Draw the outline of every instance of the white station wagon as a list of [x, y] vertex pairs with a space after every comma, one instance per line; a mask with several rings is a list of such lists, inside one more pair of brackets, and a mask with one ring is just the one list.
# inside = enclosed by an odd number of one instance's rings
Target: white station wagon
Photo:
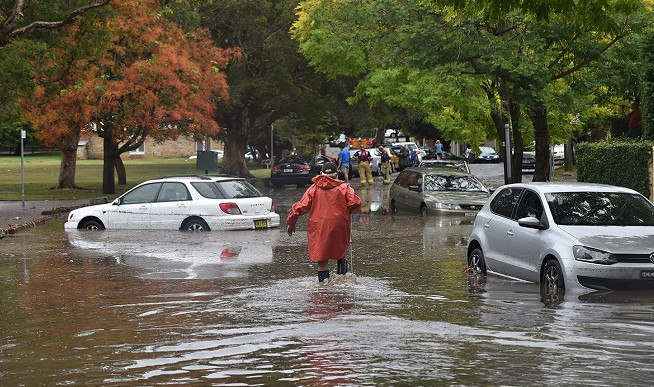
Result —
[[107, 229], [159, 229], [182, 230], [230, 230], [263, 229], [278, 227], [280, 223], [280, 217], [275, 211], [273, 199], [264, 196], [251, 184], [242, 178], [227, 176], [205, 176], [187, 175], [185, 176], [171, 176], [143, 182], [110, 203], [84, 207], [71, 211], [65, 224], [65, 230], [82, 229], [96, 230]]

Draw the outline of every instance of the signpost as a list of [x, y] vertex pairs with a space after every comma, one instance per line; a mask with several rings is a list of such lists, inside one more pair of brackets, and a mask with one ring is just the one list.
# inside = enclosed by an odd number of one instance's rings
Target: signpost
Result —
[[21, 130], [21, 138], [20, 142], [21, 148], [21, 188], [22, 206], [24, 209], [25, 205], [25, 183], [24, 162], [24, 140], [26, 137], [26, 132], [25, 130]]

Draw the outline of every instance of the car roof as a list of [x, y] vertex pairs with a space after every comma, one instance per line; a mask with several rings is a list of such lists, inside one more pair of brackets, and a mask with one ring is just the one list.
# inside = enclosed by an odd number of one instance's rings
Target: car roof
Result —
[[512, 187], [529, 188], [543, 193], [566, 192], [604, 192], [627, 193], [638, 193], [638, 192], [629, 188], [596, 183], [576, 182], [529, 182], [527, 183], [517, 183], [501, 186], [498, 190]]
[[236, 176], [224, 174], [212, 175], [190, 175], [171, 175], [160, 177], [162, 178], [148, 180], [147, 182], [162, 181], [219, 181], [244, 180], [246, 179]]
[[445, 174], [450, 175], [457, 175], [474, 176], [473, 174], [454, 168], [450, 166], [430, 166], [426, 167], [422, 166], [423, 167], [412, 167], [406, 168], [401, 172], [407, 171], [411, 171], [427, 175]]

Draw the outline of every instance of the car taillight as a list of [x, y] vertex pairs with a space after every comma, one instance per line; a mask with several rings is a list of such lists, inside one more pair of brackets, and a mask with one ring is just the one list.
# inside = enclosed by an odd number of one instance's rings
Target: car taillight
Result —
[[310, 169], [310, 167], [308, 166], [300, 166], [298, 170], [301, 172], [304, 171], [309, 171]]
[[271, 172], [278, 172], [280, 171], [279, 167], [275, 166], [274, 166], [272, 167], [271, 168]]
[[224, 213], [232, 215], [240, 215], [241, 213], [240, 209], [236, 203], [221, 203], [219, 206]]
[[274, 201], [271, 201], [270, 213], [271, 212], [276, 212], [276, 205]]

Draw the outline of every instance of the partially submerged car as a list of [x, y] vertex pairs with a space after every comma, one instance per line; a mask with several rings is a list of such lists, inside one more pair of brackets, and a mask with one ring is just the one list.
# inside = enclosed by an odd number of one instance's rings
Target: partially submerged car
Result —
[[490, 195], [490, 190], [472, 174], [450, 167], [412, 167], [402, 171], [395, 180], [390, 189], [390, 205], [393, 212], [405, 210], [425, 216], [429, 214], [457, 214], [467, 216], [474, 216], [482, 207]]
[[84, 207], [71, 211], [65, 224], [65, 230], [80, 229], [96, 230], [109, 229], [157, 229], [206, 231], [211, 230], [232, 230], [265, 229], [279, 226], [280, 218], [276, 212], [273, 200], [269, 197], [264, 196], [251, 184], [244, 179], [230, 176], [184, 175], [182, 176], [171, 176], [143, 182], [110, 203]]
[[506, 185], [497, 190], [476, 217], [467, 248], [467, 260], [473, 271], [484, 274], [488, 272], [511, 278], [538, 283], [552, 290], [579, 287], [594, 289], [654, 289], [654, 205], [640, 193], [627, 188], [587, 183], [552, 183], [522, 183]]

